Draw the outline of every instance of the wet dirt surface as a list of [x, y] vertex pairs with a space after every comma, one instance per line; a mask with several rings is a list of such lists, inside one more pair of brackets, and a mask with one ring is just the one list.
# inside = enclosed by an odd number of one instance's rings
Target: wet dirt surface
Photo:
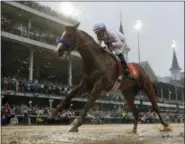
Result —
[[131, 132], [133, 125], [121, 124], [119, 125], [84, 125], [80, 127], [78, 133], [68, 133], [70, 126], [8, 126], [2, 127], [2, 136], [1, 138], [2, 144], [184, 144], [184, 124], [169, 124], [172, 131], [166, 132], [160, 132], [159, 129], [162, 126], [159, 124], [138, 124], [138, 131], [136, 135]]

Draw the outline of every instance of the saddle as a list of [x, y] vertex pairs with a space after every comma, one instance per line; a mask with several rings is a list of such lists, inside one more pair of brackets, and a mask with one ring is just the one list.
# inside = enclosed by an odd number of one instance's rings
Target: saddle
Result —
[[[118, 57], [114, 52], [115, 51], [111, 51], [109, 48], [105, 47], [102, 47], [102, 49], [106, 52], [107, 52], [114, 57], [117, 62], [117, 69], [120, 77], [121, 76], [123, 75], [123, 70], [122, 65], [119, 58]], [[133, 63], [127, 63], [129, 70], [129, 71], [131, 75], [132, 76], [134, 77], [132, 78], [136, 78], [138, 75], [137, 71]]]

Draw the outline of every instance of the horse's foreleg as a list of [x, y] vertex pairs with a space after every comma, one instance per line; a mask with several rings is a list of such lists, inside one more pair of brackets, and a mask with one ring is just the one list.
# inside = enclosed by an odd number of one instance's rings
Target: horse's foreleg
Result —
[[87, 102], [84, 107], [83, 111], [80, 115], [80, 117], [74, 120], [73, 124], [74, 124], [70, 130], [68, 131], [71, 132], [78, 132], [78, 127], [82, 125], [84, 121], [86, 115], [89, 110], [92, 106], [94, 102], [98, 99], [102, 90], [102, 86], [101, 81], [98, 81], [94, 86], [87, 101]]
[[71, 91], [60, 103], [61, 104], [58, 104], [56, 108], [52, 113], [51, 118], [55, 117], [57, 114], [57, 113], [63, 111], [61, 110], [65, 110], [69, 108], [71, 101], [71, 99], [84, 93], [88, 91], [87, 87], [84, 87], [84, 83], [83, 81]]

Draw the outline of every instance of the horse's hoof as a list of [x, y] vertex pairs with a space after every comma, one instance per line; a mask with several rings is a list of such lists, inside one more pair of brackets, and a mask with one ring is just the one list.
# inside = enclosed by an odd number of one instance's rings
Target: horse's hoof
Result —
[[133, 128], [132, 133], [136, 134], [137, 132], [138, 131], [134, 129]]
[[78, 132], [79, 131], [78, 128], [74, 127], [73, 127], [67, 132]]
[[172, 129], [168, 126], [166, 127], [160, 128], [159, 131], [161, 132], [165, 132], [172, 131]]
[[166, 123], [162, 126], [167, 127], [169, 127], [169, 125], [170, 124]]
[[127, 130], [127, 133], [130, 134], [136, 134], [138, 132], [135, 130]]

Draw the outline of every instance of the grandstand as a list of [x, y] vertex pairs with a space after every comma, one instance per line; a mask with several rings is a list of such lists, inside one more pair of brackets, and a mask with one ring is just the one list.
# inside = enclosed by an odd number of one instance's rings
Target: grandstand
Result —
[[[72, 52], [69, 59], [60, 59], [55, 56], [54, 51], [56, 44], [56, 39], [60, 37], [61, 33], [64, 28], [64, 25], [73, 23], [75, 20], [68, 19], [47, 7], [41, 5], [36, 2], [29, 1], [25, 2], [7, 2], [3, 1], [1, 4], [2, 11], [1, 24], [1, 44], [2, 61], [1, 65], [2, 71], [1, 93], [2, 97], [6, 98], [16, 114], [21, 116], [26, 110], [34, 115], [39, 114], [35, 111], [42, 111], [43, 115], [47, 116], [50, 110], [58, 104], [72, 88], [80, 81], [82, 65], [80, 57], [77, 52]], [[148, 62], [142, 62], [141, 65], [146, 71], [150, 77], [155, 83], [158, 90], [158, 104], [164, 112], [167, 112], [176, 117], [173, 113], [181, 114], [184, 109], [184, 85], [182, 81], [178, 80], [173, 80], [170, 78], [160, 78], [156, 76]], [[103, 92], [101, 98], [96, 103], [89, 115], [95, 114], [97, 112], [110, 117], [121, 117], [121, 111], [125, 106], [123, 96], [119, 93], [105, 94]], [[88, 94], [83, 95], [74, 99], [71, 105], [71, 110], [76, 113], [72, 115], [78, 116], [78, 110], [82, 109], [84, 104], [87, 100]], [[149, 111], [151, 104], [143, 95], [136, 98], [135, 102], [137, 106], [145, 111]]]

